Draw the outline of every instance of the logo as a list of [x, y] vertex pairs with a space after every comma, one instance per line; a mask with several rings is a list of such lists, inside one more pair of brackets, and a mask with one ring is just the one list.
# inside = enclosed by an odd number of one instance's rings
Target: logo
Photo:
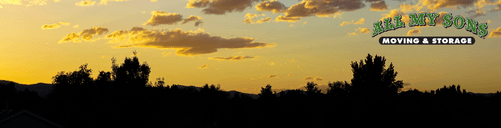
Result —
[[[380, 37], [379, 42], [383, 45], [402, 45], [406, 44], [425, 45], [471, 45], [475, 43], [475, 39], [472, 37], [453, 37], [449, 36], [445, 37], [416, 37], [404, 36], [402, 37]], [[454, 17], [451, 13], [443, 15], [443, 24], [444, 28], [447, 28], [453, 26], [457, 29], [463, 29], [463, 28], [467, 31], [484, 39], [488, 32], [487, 27], [488, 29], [487, 23], [480, 24], [476, 21], [469, 18], [461, 17], [463, 16], [458, 15]], [[374, 27], [372, 37], [374, 37], [385, 32], [395, 30], [399, 28], [405, 28], [405, 22], [401, 21], [402, 15], [394, 16], [394, 24], [392, 23], [392, 19], [388, 18], [384, 19], [384, 25], [382, 20], [374, 23]], [[440, 15], [436, 13], [425, 13], [415, 14], [409, 14], [410, 23], [409, 24], [410, 27], [419, 26], [426, 26], [427, 23], [430, 26], [436, 26], [435, 21]], [[429, 21], [428, 23], [424, 22], [426, 17]]]

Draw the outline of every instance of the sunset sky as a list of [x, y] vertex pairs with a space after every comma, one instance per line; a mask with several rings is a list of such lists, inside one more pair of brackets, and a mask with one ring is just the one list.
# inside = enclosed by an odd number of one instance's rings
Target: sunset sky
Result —
[[[125, 57], [131, 57], [134, 50], [139, 53], [138, 57], [141, 62], [147, 62], [151, 68], [150, 82], [159, 77], [165, 77], [165, 83], [169, 85], [175, 84], [201, 86], [205, 84], [220, 84], [222, 89], [239, 91], [247, 93], [259, 93], [260, 88], [270, 84], [274, 89], [289, 88], [293, 89], [302, 87], [309, 81], [314, 81], [320, 85], [325, 85], [330, 81], [350, 81], [353, 76], [350, 63], [364, 59], [368, 54], [386, 56], [387, 66], [392, 62], [398, 74], [397, 79], [409, 84], [405, 88], [417, 88], [421, 90], [434, 90], [445, 85], [460, 84], [461, 88], [474, 93], [489, 93], [501, 91], [501, 54], [499, 50], [501, 46], [501, 0], [465, 0], [461, 2], [454, 0], [282, 0], [275, 1], [251, 0], [95, 0], [88, 1], [70, 0], [0, 0], [0, 79], [13, 81], [24, 84], [51, 83], [52, 77], [61, 71], [76, 71], [80, 65], [87, 63], [94, 79], [100, 71], [111, 71], [111, 58], [116, 57], [118, 63], [122, 63]], [[450, 13], [474, 19], [480, 23], [488, 23], [488, 35], [483, 39], [463, 29], [445, 28], [440, 24], [436, 26], [410, 27], [406, 22], [406, 27], [372, 37], [373, 23], [385, 17], [403, 16], [408, 18], [408, 14], [421, 12]], [[424, 46], [420, 45], [380, 45], [378, 41], [380, 36], [468, 36], [475, 37], [475, 45], [449, 45], [445, 46], [433, 45]]]

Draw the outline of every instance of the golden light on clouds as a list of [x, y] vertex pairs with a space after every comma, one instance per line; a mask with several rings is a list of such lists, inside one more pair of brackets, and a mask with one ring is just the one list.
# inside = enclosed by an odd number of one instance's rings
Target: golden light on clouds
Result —
[[369, 31], [370, 30], [366, 28], [362, 28], [360, 27], [355, 31], [360, 31], [360, 33], [368, 33]]
[[352, 33], [348, 33], [349, 36], [359, 35], [357, 33], [353, 32]]
[[420, 29], [418, 28], [411, 30], [408, 31], [407, 36], [413, 35], [414, 34], [421, 33]]
[[461, 7], [465, 7], [473, 5], [477, 0], [441, 0], [420, 0], [419, 3], [424, 6], [427, 6], [429, 10], [434, 11], [439, 9], [448, 7], [449, 8], [453, 7], [457, 8]]
[[75, 43], [80, 42], [79, 39], [81, 36], [83, 41], [94, 41], [92, 39], [94, 35], [102, 35], [108, 32], [109, 30], [106, 28], [98, 26], [99, 27], [95, 27], [88, 29], [86, 29], [82, 31], [77, 34], [78, 33], [71, 33], [64, 37], [62, 37], [64, 38], [57, 43], [62, 43], [72, 41]]
[[285, 17], [281, 15], [279, 16], [274, 20], [278, 22], [278, 21], [283, 22], [291, 22], [292, 23], [297, 22], [301, 19], [300, 18], [290, 17]]
[[181, 15], [177, 13], [171, 13], [160, 11], [152, 11], [152, 17], [145, 23], [142, 25], [148, 25], [155, 26], [163, 24], [171, 25], [181, 21], [183, 20]]
[[494, 30], [493, 29], [489, 30], [491, 31], [488, 37], [490, 38], [495, 37], [501, 37], [501, 27], [498, 27], [498, 28]]
[[256, 57], [248, 56], [232, 56], [230, 57], [215, 57], [209, 58], [207, 59], [220, 60], [230, 60], [234, 61], [247, 59], [254, 58]]
[[59, 28], [61, 24], [62, 25], [69, 25], [69, 23], [65, 22], [57, 22], [59, 23], [51, 24], [46, 24], [41, 27], [43, 29], [52, 29]]
[[322, 81], [324, 79], [318, 76], [317, 77], [313, 79], [316, 81]]
[[75, 43], [81, 42], [79, 39], [79, 35], [75, 33], [71, 33], [66, 36], [61, 39], [63, 40], [61, 40], [57, 43], [62, 43], [70, 41], [73, 41]]
[[88, 0], [90, 1], [82, 1], [75, 4], [77, 6], [93, 6], [95, 3], [95, 1], [94, 1]]
[[281, 2], [274, 0], [270, 0], [272, 1], [264, 1], [256, 5], [255, 8], [259, 11], [270, 11], [274, 13], [278, 13], [283, 11], [284, 10], [288, 8], [283, 4]]
[[355, 22], [354, 20], [350, 21], [352, 22], [344, 21], [339, 25], [342, 26], [350, 24], [364, 24], [365, 20], [366, 19], [362, 18], [357, 21]]
[[114, 1], [119, 2], [126, 1], [128, 0], [101, 0], [100, 3], [102, 5], [107, 5], [108, 1]]
[[187, 23], [187, 22], [200, 20], [203, 19], [199, 16], [190, 15], [189, 18], [184, 19], [182, 23], [183, 24]]

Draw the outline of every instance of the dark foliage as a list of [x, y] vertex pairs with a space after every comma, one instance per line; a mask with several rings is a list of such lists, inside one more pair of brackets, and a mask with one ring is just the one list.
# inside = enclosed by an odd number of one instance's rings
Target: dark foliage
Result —
[[262, 87], [258, 99], [253, 99], [245, 94], [236, 91], [232, 97], [218, 86], [206, 84], [200, 88], [178, 85], [166, 85], [163, 78], [157, 78], [154, 84], [148, 82], [150, 67], [146, 64], [140, 64], [137, 57], [128, 58], [119, 66], [112, 60], [113, 64], [111, 72], [100, 71], [96, 79], [90, 78], [92, 70], [87, 69], [87, 64], [81, 65], [78, 71], [57, 73], [53, 78], [54, 90], [47, 99], [40, 98], [36, 93], [28, 90], [17, 91], [14, 84], [0, 84], [0, 98], [2, 107], [8, 102], [9, 109], [19, 110], [24, 109], [31, 111], [63, 126], [72, 128], [103, 127], [168, 127], [172, 128], [189, 127], [203, 128], [216, 127], [247, 127], [251, 128], [258, 127], [360, 127], [368, 125], [390, 127], [457, 127], [461, 126], [486, 127], [495, 123], [500, 118], [488, 115], [500, 115], [498, 102], [501, 98], [501, 93], [497, 92], [495, 96], [489, 97], [484, 97], [472, 95], [458, 85], [445, 86], [436, 90], [422, 92], [415, 89], [400, 92], [400, 96], [395, 95], [402, 88], [403, 82], [395, 80], [397, 73], [391, 63], [388, 68], [384, 68], [386, 59], [380, 56], [373, 57], [368, 55], [365, 61], [356, 62], [352, 63], [353, 75], [352, 83], [337, 81], [328, 84], [330, 88], [324, 95], [315, 82], [308, 82], [305, 87], [305, 91], [299, 89], [283, 91], [278, 93], [272, 91], [272, 85]]

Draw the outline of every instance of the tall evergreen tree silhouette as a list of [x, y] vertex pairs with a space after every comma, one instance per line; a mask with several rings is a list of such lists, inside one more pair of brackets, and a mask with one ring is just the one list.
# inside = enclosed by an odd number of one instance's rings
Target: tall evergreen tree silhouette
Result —
[[386, 59], [383, 57], [377, 55], [373, 58], [369, 53], [365, 60], [365, 64], [361, 59], [359, 63], [355, 62], [357, 61], [351, 63], [353, 73], [352, 84], [352, 88], [351, 92], [355, 95], [365, 97], [369, 96], [373, 97], [384, 96], [392, 96], [396, 95], [401, 88], [403, 88], [403, 81], [400, 80], [398, 81], [395, 80], [397, 73], [394, 68], [392, 63], [386, 70], [385, 65]]

